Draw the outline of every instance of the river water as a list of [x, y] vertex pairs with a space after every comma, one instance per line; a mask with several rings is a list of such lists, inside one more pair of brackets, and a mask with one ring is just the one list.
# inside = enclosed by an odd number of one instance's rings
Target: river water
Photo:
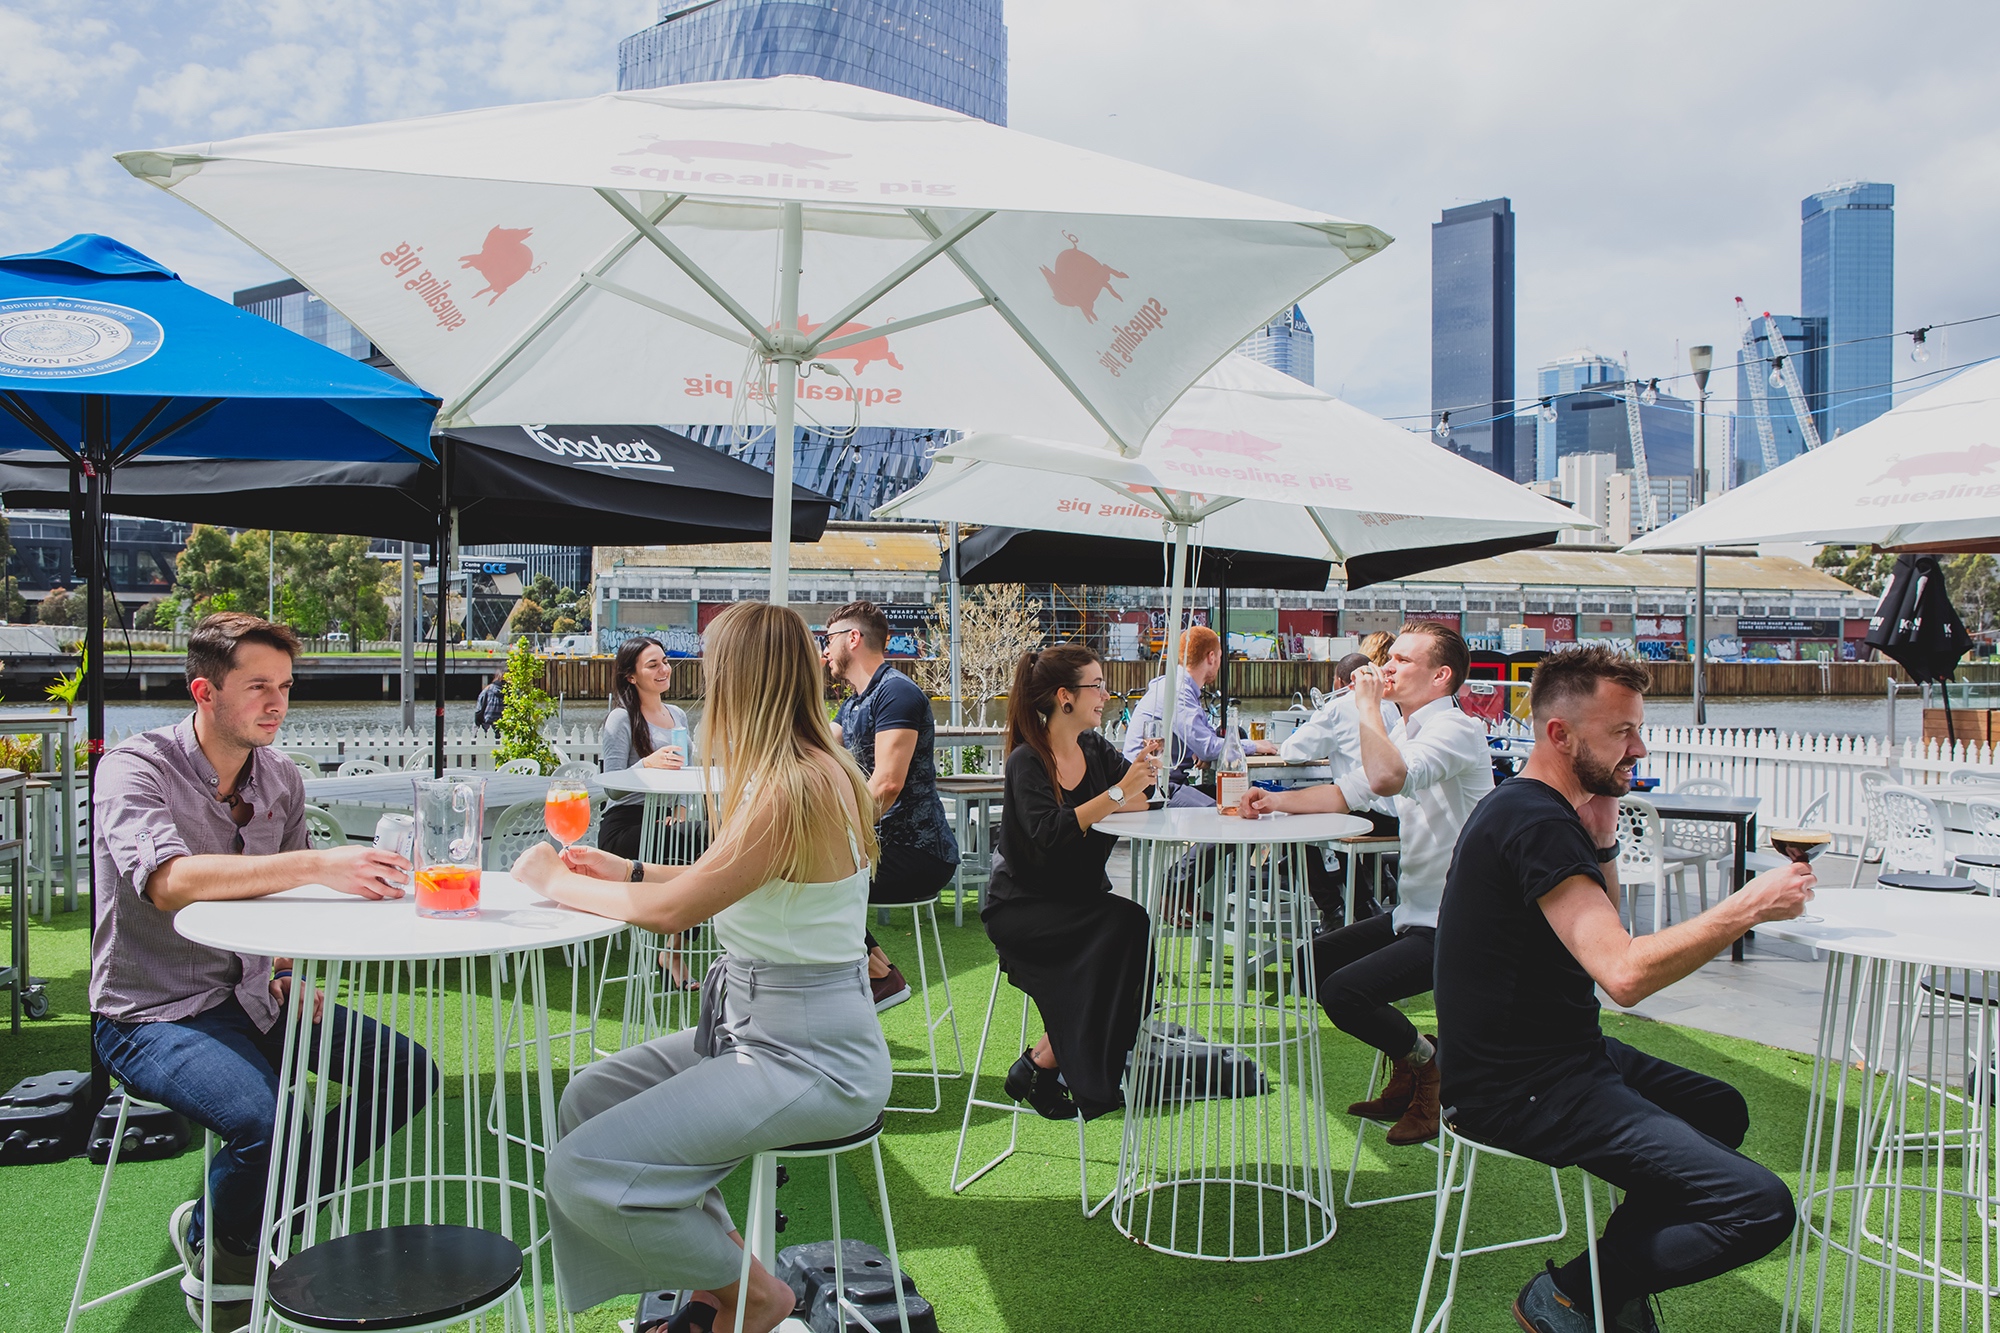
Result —
[[[1888, 706], [1879, 698], [1746, 697], [1711, 699], [1707, 709], [1709, 726], [1823, 734], [1851, 734], [1882, 737], [1885, 733]], [[400, 723], [400, 706], [376, 701], [301, 701], [292, 706], [290, 718], [303, 722], [394, 727]], [[186, 714], [187, 705], [119, 701], [106, 704], [108, 729], [125, 733], [173, 723]], [[1693, 720], [1692, 703], [1683, 699], [1654, 701], [1647, 706], [1648, 722], [1689, 726]], [[1921, 700], [1911, 695], [1897, 702], [1897, 739], [1921, 736]], [[566, 703], [560, 719], [571, 725], [601, 721], [607, 705], [599, 702]], [[448, 722], [455, 727], [472, 724], [472, 703], [454, 700], [449, 706]], [[1245, 718], [1283, 707], [1289, 701], [1252, 699], [1242, 702]], [[421, 729], [431, 723], [427, 704], [419, 704], [416, 723]], [[940, 704], [937, 714], [942, 722], [948, 710]]]

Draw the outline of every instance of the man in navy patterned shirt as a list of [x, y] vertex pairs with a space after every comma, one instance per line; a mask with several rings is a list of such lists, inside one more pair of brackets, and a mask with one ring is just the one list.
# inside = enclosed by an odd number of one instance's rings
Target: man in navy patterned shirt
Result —
[[[872, 602], [858, 601], [841, 607], [829, 621], [824, 659], [831, 672], [855, 691], [838, 710], [835, 729], [868, 778], [878, 814], [879, 853], [868, 898], [873, 904], [905, 904], [933, 899], [954, 874], [960, 855], [936, 789], [933, 719], [929, 697], [908, 677], [885, 662], [889, 626], [885, 614]], [[910, 998], [908, 983], [869, 935], [869, 974], [878, 1012]]]

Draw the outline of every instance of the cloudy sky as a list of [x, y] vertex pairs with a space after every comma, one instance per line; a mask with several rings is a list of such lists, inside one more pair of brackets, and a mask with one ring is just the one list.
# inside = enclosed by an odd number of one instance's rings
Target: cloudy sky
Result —
[[[2000, 6], [1943, 2], [1916, 7], [1853, 3], [1497, 4], [1450, 0], [1388, 7], [1272, 0], [1220, 5], [1211, 0], [1007, 0], [1014, 127], [1376, 224], [1398, 243], [1308, 299], [1322, 385], [1381, 415], [1424, 414], [1429, 404], [1429, 226], [1446, 206], [1508, 195], [1518, 215], [1518, 363], [1524, 392], [1538, 363], [1581, 346], [1622, 357], [1642, 376], [1680, 373], [1689, 343], [1736, 344], [1733, 296], [1785, 313], [1799, 304], [1799, 199], [1839, 179], [1887, 180], [1897, 187], [1896, 317], [1899, 329], [2000, 312], [2000, 80], [1992, 75]], [[80, 229], [115, 233], [218, 294], [277, 276], [256, 254], [109, 161], [114, 150], [600, 92], [615, 87], [617, 38], [654, 20], [653, 0], [395, 0], [209, 0], [201, 4], [8, 0], [0, 32], [0, 239], [10, 251], [38, 249]], [[2000, 320], [1949, 333], [1930, 367], [2000, 353]]]

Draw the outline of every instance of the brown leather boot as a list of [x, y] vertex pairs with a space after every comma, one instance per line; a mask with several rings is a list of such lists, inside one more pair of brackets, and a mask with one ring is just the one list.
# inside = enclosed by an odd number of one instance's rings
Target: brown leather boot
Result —
[[1380, 1094], [1372, 1099], [1353, 1103], [1346, 1109], [1349, 1115], [1376, 1121], [1393, 1122], [1399, 1120], [1408, 1109], [1414, 1087], [1412, 1067], [1401, 1061], [1392, 1061], [1390, 1078]]
[[1440, 1091], [1441, 1077], [1435, 1053], [1430, 1060], [1412, 1070], [1413, 1089], [1407, 1108], [1401, 1117], [1386, 1133], [1386, 1141], [1393, 1146], [1407, 1146], [1430, 1141], [1438, 1136], [1440, 1121]]

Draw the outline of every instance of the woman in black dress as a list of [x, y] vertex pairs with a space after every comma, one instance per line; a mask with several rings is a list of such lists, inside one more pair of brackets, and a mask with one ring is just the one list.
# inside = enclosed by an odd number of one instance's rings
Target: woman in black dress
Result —
[[1099, 731], [1107, 698], [1102, 661], [1088, 649], [1070, 642], [1025, 655], [1018, 661], [1008, 702], [1004, 814], [992, 876], [981, 916], [1009, 980], [1036, 1001], [1046, 1032], [1009, 1070], [1007, 1093], [1050, 1119], [1093, 1118], [1122, 1105], [1121, 1074], [1137, 1032], [1149, 983], [1147, 914], [1137, 903], [1114, 895], [1105, 867], [1117, 839], [1092, 827], [1111, 813], [1143, 811], [1157, 778], [1158, 758], [1144, 754], [1129, 764]]

